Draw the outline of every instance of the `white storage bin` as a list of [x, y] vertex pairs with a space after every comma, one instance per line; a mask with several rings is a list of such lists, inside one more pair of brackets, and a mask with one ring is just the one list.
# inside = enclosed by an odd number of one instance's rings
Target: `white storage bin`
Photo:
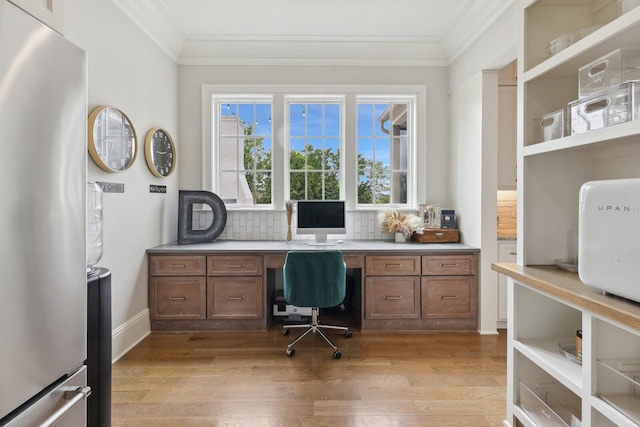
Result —
[[575, 101], [569, 104], [570, 117], [571, 123], [571, 134], [576, 134], [598, 129], [637, 119], [640, 115], [640, 82], [628, 82], [619, 86], [587, 99]]
[[600, 58], [578, 69], [579, 78], [579, 89], [578, 98], [582, 99], [593, 96], [601, 92], [618, 86], [627, 81], [640, 80], [640, 49], [636, 48], [619, 48]]
[[566, 128], [565, 113], [566, 109], [561, 109], [545, 115], [542, 118], [534, 120], [534, 135], [535, 143], [543, 142], [560, 138], [566, 136]]
[[521, 380], [519, 383], [519, 405], [539, 426], [552, 427], [581, 427], [581, 403], [580, 398], [556, 382], [548, 380]]
[[598, 395], [605, 401], [638, 424], [640, 424], [640, 360], [598, 360], [598, 369], [597, 373], [598, 387]]

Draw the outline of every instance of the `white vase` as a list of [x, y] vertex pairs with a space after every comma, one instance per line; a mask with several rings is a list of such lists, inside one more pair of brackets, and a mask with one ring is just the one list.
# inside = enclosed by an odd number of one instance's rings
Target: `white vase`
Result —
[[395, 235], [395, 242], [398, 243], [405, 243], [406, 241], [406, 237], [403, 233], [399, 232], [396, 232]]

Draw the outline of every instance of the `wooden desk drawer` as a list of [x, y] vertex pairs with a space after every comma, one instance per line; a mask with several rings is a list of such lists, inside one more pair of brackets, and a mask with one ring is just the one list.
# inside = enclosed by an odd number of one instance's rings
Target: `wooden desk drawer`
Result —
[[225, 276], [242, 275], [240, 276], [257, 275], [262, 276], [263, 272], [263, 258], [259, 255], [227, 255], [207, 256], [207, 274], [211, 276]]
[[400, 276], [398, 277], [367, 277], [365, 283], [365, 316], [369, 319], [414, 319], [420, 317], [420, 277], [412, 277]]
[[387, 276], [410, 275], [420, 275], [421, 269], [420, 256], [366, 256], [366, 275], [371, 276]]
[[150, 279], [150, 297], [151, 319], [206, 319], [206, 284], [205, 277], [154, 277]]
[[214, 319], [261, 319], [263, 316], [263, 307], [265, 303], [263, 299], [263, 285], [261, 277], [209, 277], [207, 280], [207, 318]]
[[189, 256], [167, 255], [150, 255], [149, 259], [150, 271], [150, 276], [181, 276], [200, 275], [204, 276], [206, 273], [206, 256]]
[[477, 257], [474, 255], [426, 255], [422, 257], [422, 275], [472, 275], [476, 274], [477, 268]]
[[474, 317], [477, 311], [477, 300], [475, 290], [475, 277], [469, 277], [454, 276], [450, 277], [423, 277], [421, 285], [422, 311], [422, 318], [465, 318]]

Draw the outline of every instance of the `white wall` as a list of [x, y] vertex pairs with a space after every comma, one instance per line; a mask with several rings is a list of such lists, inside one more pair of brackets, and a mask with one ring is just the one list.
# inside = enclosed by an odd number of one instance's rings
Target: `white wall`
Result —
[[448, 83], [447, 67], [323, 67], [263, 66], [193, 66], [185, 65], [180, 67], [179, 86], [180, 97], [179, 106], [180, 128], [180, 138], [184, 145], [182, 161], [190, 166], [180, 170], [180, 189], [196, 190], [203, 188], [202, 151], [203, 135], [202, 104], [202, 84], [288, 84], [303, 85], [307, 84], [344, 85], [371, 85], [375, 84], [388, 85], [425, 85], [427, 89], [427, 110], [426, 114], [427, 128], [426, 137], [418, 143], [427, 145], [427, 151], [424, 160], [420, 163], [418, 179], [427, 184], [424, 194], [418, 194], [418, 202], [448, 203], [448, 180], [447, 173], [448, 151], [447, 147], [448, 133], [447, 89]]
[[[64, 32], [68, 39], [88, 52], [89, 72], [88, 105], [90, 110], [99, 105], [111, 105], [124, 111], [132, 121], [138, 137], [138, 152], [136, 160], [131, 168], [121, 173], [102, 172], [88, 156], [88, 180], [124, 183], [125, 193], [104, 194], [104, 254], [98, 265], [112, 270], [112, 324], [114, 332], [113, 353], [115, 359], [149, 332], [146, 249], [176, 239], [178, 173], [165, 179], [156, 178], [148, 171], [144, 155], [144, 138], [150, 128], [158, 126], [166, 128], [174, 137], [178, 154], [178, 172], [184, 163], [180, 161], [182, 143], [179, 139], [177, 112], [178, 99], [177, 78], [178, 66], [130, 21], [110, 0], [65, 0]], [[149, 194], [149, 184], [167, 185], [167, 194]]]
[[517, 56], [518, 25], [517, 14], [517, 2], [513, 2], [464, 53], [455, 59], [450, 66], [450, 150], [451, 154], [450, 173], [451, 203], [460, 215], [459, 227], [466, 243], [481, 248], [479, 307], [479, 329], [481, 333], [495, 333], [497, 324], [497, 273], [491, 270], [491, 264], [498, 259], [496, 222], [497, 186], [497, 112], [498, 80], [496, 71], [513, 61]]

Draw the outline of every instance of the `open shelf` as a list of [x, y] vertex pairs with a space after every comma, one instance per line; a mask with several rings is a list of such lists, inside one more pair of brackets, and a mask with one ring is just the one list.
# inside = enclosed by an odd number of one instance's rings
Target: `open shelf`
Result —
[[567, 337], [555, 339], [528, 339], [518, 340], [514, 342], [514, 348], [527, 357], [546, 372], [550, 374], [567, 388], [576, 394], [581, 394], [583, 388], [582, 381], [582, 366], [563, 356], [559, 351], [558, 346], [558, 342], [562, 340], [567, 340]]

